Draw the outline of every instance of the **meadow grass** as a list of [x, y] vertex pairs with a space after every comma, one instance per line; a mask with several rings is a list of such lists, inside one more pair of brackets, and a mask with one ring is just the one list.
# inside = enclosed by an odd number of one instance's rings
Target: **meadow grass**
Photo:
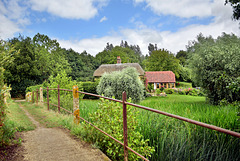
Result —
[[[155, 147], [155, 152], [152, 156], [151, 160], [240, 160], [239, 147], [240, 143], [238, 138], [237, 138], [211, 130], [178, 120], [143, 110], [139, 110], [139, 132], [143, 134], [145, 138], [150, 140], [149, 145]], [[207, 104], [204, 97], [200, 97], [181, 95], [169, 95], [165, 98], [157, 97], [148, 98], [139, 104], [166, 112], [178, 115], [195, 120], [203, 122], [232, 130], [235, 130], [237, 123], [236, 107], [232, 106], [215, 106]]]

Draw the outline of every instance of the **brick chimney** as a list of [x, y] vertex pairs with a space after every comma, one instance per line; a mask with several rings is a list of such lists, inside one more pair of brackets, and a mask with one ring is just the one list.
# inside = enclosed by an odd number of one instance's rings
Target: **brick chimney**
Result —
[[120, 56], [117, 56], [117, 64], [121, 64], [121, 60]]

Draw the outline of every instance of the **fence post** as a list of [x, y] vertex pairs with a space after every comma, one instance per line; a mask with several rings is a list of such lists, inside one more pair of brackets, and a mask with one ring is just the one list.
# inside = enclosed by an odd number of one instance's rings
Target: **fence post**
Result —
[[49, 109], [49, 88], [47, 86], [47, 99], [48, 111]]
[[78, 87], [79, 86], [75, 85], [73, 87], [73, 107], [74, 117], [74, 121], [77, 125], [78, 123], [79, 125], [80, 119], [79, 116], [80, 118], [79, 103], [79, 93], [76, 91], [78, 91]]
[[58, 87], [58, 112], [60, 112], [60, 95], [59, 84]]
[[43, 90], [41, 86], [39, 90], [40, 90], [40, 104], [43, 105]]
[[32, 103], [34, 103], [34, 90], [32, 93]]
[[127, 95], [126, 97], [126, 93], [125, 90], [122, 94], [123, 108], [123, 128], [124, 144], [124, 161], [128, 161], [128, 151], [127, 147], [128, 145], [127, 138], [127, 107], [125, 103], [126, 101]]
[[37, 88], [36, 93], [37, 98], [36, 102], [38, 105], [38, 90]]

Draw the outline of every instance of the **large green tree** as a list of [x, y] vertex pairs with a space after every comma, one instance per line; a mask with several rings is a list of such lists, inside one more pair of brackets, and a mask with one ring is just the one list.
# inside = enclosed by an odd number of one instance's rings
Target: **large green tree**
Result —
[[69, 64], [72, 69], [72, 70], [69, 74], [69, 76], [71, 76], [73, 80], [84, 81], [91, 81], [93, 78], [93, 73], [97, 68], [100, 65], [98, 60], [96, 59], [91, 55], [84, 51], [80, 54], [71, 49], [65, 50], [67, 49], [62, 49], [66, 58], [67, 59]]
[[226, 4], [230, 3], [233, 8], [233, 19], [238, 20], [240, 20], [240, 0], [225, 0], [225, 4]]
[[190, 57], [189, 64], [192, 70], [193, 78], [194, 82], [198, 85], [205, 89], [210, 102], [214, 104], [218, 104], [223, 99], [229, 102], [238, 101], [240, 100], [239, 92], [234, 87], [239, 80], [240, 74], [240, 38], [234, 35], [230, 35], [223, 33], [223, 35], [214, 40], [212, 37], [205, 37], [201, 34], [197, 36], [197, 41], [193, 41], [191, 45], [188, 46], [188, 53]]
[[14, 47], [20, 54], [11, 54], [14, 58], [14, 62], [6, 65], [4, 75], [6, 79], [6, 83], [12, 86], [11, 94], [14, 97], [24, 96], [25, 94], [26, 87], [33, 85], [40, 84], [44, 81], [47, 80], [50, 75], [57, 75], [58, 72], [64, 70], [69, 73], [71, 70], [66, 59], [59, 49], [60, 49], [59, 45], [56, 41], [51, 39], [44, 35], [37, 34], [32, 40], [29, 36], [25, 38], [21, 35], [17, 38], [13, 38], [7, 43]]
[[141, 51], [139, 46], [134, 45], [130, 45], [130, 47], [127, 42], [123, 43], [123, 41], [122, 41], [120, 46], [116, 46], [112, 48], [112, 46], [108, 44], [107, 43], [107, 47], [101, 52], [96, 55], [96, 59], [98, 60], [100, 64], [116, 64], [117, 60], [117, 56], [120, 56], [121, 58], [121, 62], [124, 63], [141, 63], [141, 62], [143, 59]]
[[158, 49], [160, 50], [156, 50], [152, 51], [152, 54], [146, 59], [144, 63], [145, 65], [145, 70], [148, 71], [171, 71], [177, 76], [175, 77], [179, 77], [180, 68], [179, 64], [179, 60], [170, 52], [164, 49]]

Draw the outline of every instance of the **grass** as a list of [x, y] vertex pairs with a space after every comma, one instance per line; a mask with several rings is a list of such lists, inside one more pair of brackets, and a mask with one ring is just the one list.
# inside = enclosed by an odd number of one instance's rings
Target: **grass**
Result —
[[11, 102], [13, 103], [10, 103], [8, 109], [7, 107], [8, 114], [7, 112], [7, 116], [9, 123], [13, 125], [13, 127], [17, 129], [17, 131], [21, 132], [22, 131], [27, 131], [35, 129], [35, 126], [28, 117], [26, 117], [25, 113], [19, 106], [19, 104], [15, 103]]
[[[239, 149], [240, 143], [239, 139], [231, 136], [214, 131], [188, 123], [164, 116], [141, 110], [140, 109], [139, 124], [139, 130], [146, 138], [150, 140], [149, 144], [155, 147], [155, 152], [152, 156], [151, 160], [239, 160], [240, 158]], [[207, 104], [204, 97], [198, 97], [182, 95], [168, 95], [168, 98], [151, 97], [140, 103], [142, 105], [157, 109], [166, 112], [178, 115], [199, 121], [233, 130], [237, 127], [237, 114], [236, 116], [237, 109], [232, 106], [215, 106]]]
[[[240, 160], [240, 155], [239, 151], [240, 143], [239, 139], [228, 135], [201, 127], [188, 123], [140, 109], [139, 108], [138, 123], [138, 131], [143, 134], [145, 139], [149, 139], [149, 144], [155, 148], [155, 151], [152, 155], [151, 160]], [[215, 106], [207, 104], [204, 97], [199, 97], [173, 94], [166, 97], [153, 97], [147, 98], [143, 101], [140, 104], [145, 106], [192, 119], [232, 130], [237, 130], [239, 127], [236, 114], [237, 110], [234, 106]], [[89, 134], [83, 131], [82, 126], [73, 125], [73, 116], [59, 114], [53, 111], [47, 112], [46, 108], [31, 106], [31, 103], [28, 108], [29, 112], [37, 115], [35, 116], [40, 121], [44, 118], [43, 124], [48, 124], [48, 126], [58, 126], [65, 127], [71, 130], [71, 133], [87, 139]], [[89, 120], [89, 113], [93, 113], [98, 107], [98, 100], [80, 100], [80, 116], [88, 120]], [[58, 121], [58, 125], [54, 124]], [[66, 107], [70, 109], [72, 107]], [[42, 111], [39, 113], [36, 111]]]

